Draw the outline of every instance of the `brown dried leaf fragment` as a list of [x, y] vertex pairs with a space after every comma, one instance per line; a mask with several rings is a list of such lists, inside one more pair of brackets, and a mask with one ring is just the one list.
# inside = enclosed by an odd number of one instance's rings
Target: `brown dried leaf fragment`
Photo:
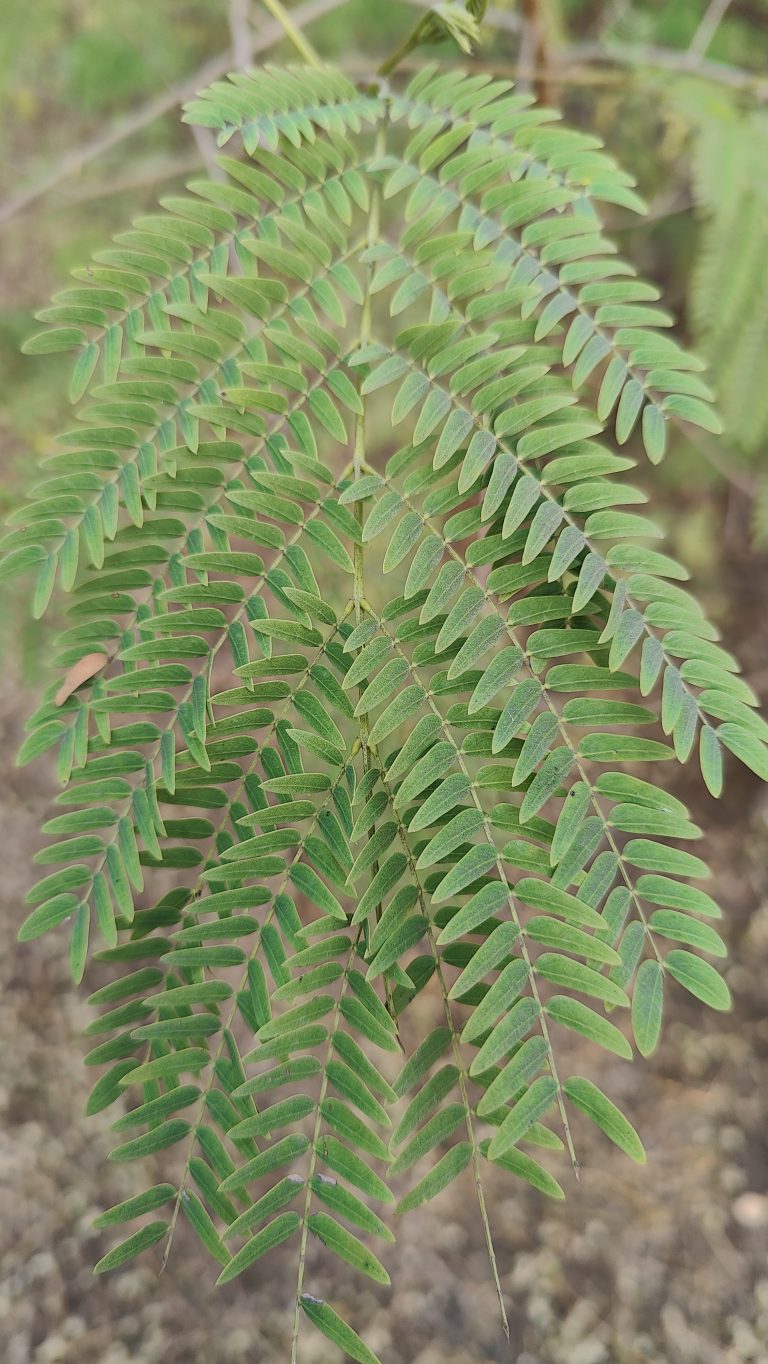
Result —
[[93, 652], [86, 655], [73, 664], [55, 695], [55, 704], [61, 706], [76, 689], [95, 675], [104, 667], [108, 660], [105, 654]]

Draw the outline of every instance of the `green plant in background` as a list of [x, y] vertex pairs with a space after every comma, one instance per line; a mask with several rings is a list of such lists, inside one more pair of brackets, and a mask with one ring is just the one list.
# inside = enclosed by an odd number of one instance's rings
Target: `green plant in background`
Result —
[[[768, 339], [768, 189], [759, 168], [765, 166], [768, 153], [768, 116], [758, 113], [749, 118], [735, 117], [733, 111], [711, 119], [702, 111], [695, 143], [694, 186], [704, 219], [701, 247], [692, 278], [692, 318], [712, 369], [731, 438], [751, 456], [764, 446], [768, 434], [768, 399], [761, 381], [761, 368]], [[735, 271], [726, 282], [724, 270], [735, 238], [741, 243]], [[728, 192], [719, 199], [716, 190], [718, 168], [730, 176]]]
[[[658, 548], [623, 449], [637, 426], [650, 461], [660, 461], [672, 420], [719, 429], [695, 360], [664, 333], [670, 318], [601, 231], [599, 203], [642, 209], [631, 183], [589, 135], [569, 131], [508, 81], [425, 66], [401, 93], [379, 82], [361, 89], [333, 69], [274, 69], [213, 84], [186, 113], [219, 137], [221, 178], [200, 179], [122, 234], [57, 298], [29, 352], [73, 350], [76, 416], [5, 544], [4, 576], [34, 570], [38, 614], [58, 584], [69, 600], [50, 690], [30, 722], [23, 762], [55, 748], [62, 787], [21, 940], [69, 925], [73, 977], [84, 974], [91, 930], [116, 978], [95, 992], [92, 1113], [127, 1098], [113, 1160], [130, 1161], [176, 1148], [178, 1176], [102, 1214], [99, 1227], [138, 1223], [96, 1266], [110, 1270], [160, 1241], [166, 1258], [182, 1211], [229, 1281], [284, 1242], [294, 1249], [292, 1360], [306, 1317], [356, 1361], [376, 1356], [316, 1289], [317, 1244], [380, 1284], [389, 1283], [391, 1212], [412, 1212], [468, 1169], [496, 1275], [482, 1171], [489, 1160], [556, 1199], [564, 1190], [542, 1160], [578, 1165], [579, 1125], [588, 1118], [635, 1161], [645, 1160], [639, 1135], [592, 1079], [567, 1073], [563, 1028], [630, 1060], [624, 1017], [642, 1056], [657, 1046], [665, 990], [678, 984], [717, 1010], [729, 1008], [729, 991], [710, 959], [725, 955], [702, 859], [675, 845], [700, 836], [682, 803], [664, 790], [662, 763], [697, 755], [706, 786], [720, 795], [724, 749], [767, 778], [766, 731], [749, 688], [683, 582], [687, 572]], [[439, 1001], [441, 1023], [421, 1036], [413, 1003], [426, 989]], [[370, 459], [371, 431], [393, 427], [396, 452], [382, 465]]]
[[682, 85], [676, 103], [693, 131], [693, 194], [702, 222], [699, 246], [690, 283], [690, 317], [699, 346], [710, 364], [729, 436], [746, 460], [757, 470], [762, 491], [756, 503], [754, 529], [759, 543], [768, 540], [768, 483], [760, 462], [768, 441], [768, 396], [763, 376], [768, 336], [768, 188], [763, 168], [768, 162], [768, 116], [764, 109], [743, 110], [730, 98], [699, 84]]

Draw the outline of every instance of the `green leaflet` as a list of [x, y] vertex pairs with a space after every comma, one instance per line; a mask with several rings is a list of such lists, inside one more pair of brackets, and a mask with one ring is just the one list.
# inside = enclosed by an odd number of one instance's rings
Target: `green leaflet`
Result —
[[528, 823], [556, 792], [573, 764], [574, 760], [572, 751], [566, 744], [555, 749], [547, 755], [527, 790], [520, 808], [520, 824]]
[[391, 1146], [395, 1148], [403, 1143], [406, 1137], [437, 1109], [441, 1102], [453, 1089], [459, 1077], [459, 1071], [455, 1065], [445, 1065], [435, 1072], [410, 1101], [391, 1138]]
[[313, 1177], [312, 1188], [317, 1197], [329, 1207], [366, 1232], [388, 1243], [394, 1242], [394, 1235], [380, 1218], [361, 1200], [332, 1177], [319, 1174]]
[[469, 702], [469, 714], [477, 711], [490, 702], [515, 675], [522, 663], [522, 652], [518, 647], [504, 648], [490, 663], [477, 683]]
[[161, 1221], [152, 1221], [127, 1238], [100, 1259], [94, 1267], [94, 1273], [103, 1273], [120, 1267], [136, 1256], [157, 1243], [166, 1233], [168, 1229], [168, 1223]]
[[388, 1273], [375, 1255], [364, 1247], [363, 1243], [333, 1218], [321, 1212], [310, 1215], [307, 1224], [310, 1231], [322, 1241], [327, 1247], [353, 1267], [378, 1283], [389, 1284], [390, 1280]]
[[165, 1204], [175, 1197], [176, 1191], [172, 1184], [159, 1184], [141, 1194], [135, 1196], [109, 1209], [94, 1219], [93, 1226], [99, 1229], [119, 1224], [156, 1209]]
[[682, 914], [675, 910], [657, 910], [650, 916], [649, 925], [651, 932], [676, 941], [688, 944], [706, 953], [720, 957], [727, 956], [727, 947], [718, 933], [707, 924], [702, 924], [687, 914]]
[[227, 1262], [217, 1281], [218, 1284], [226, 1283], [250, 1266], [257, 1259], [293, 1235], [298, 1229], [301, 1222], [297, 1213], [283, 1213], [249, 1240], [243, 1248]]
[[[499, 910], [508, 905], [509, 891], [501, 881], [493, 881], [473, 895], [470, 899], [449, 922], [440, 934], [439, 943], [451, 943], [488, 920]], [[438, 833], [436, 840], [441, 837]]]
[[221, 1192], [225, 1193], [245, 1187], [250, 1180], [259, 1178], [285, 1166], [303, 1154], [307, 1149], [309, 1143], [306, 1137], [300, 1134], [283, 1138], [238, 1169], [233, 1169], [222, 1182]]
[[538, 974], [557, 986], [581, 992], [613, 1005], [626, 1005], [628, 1001], [625, 992], [611, 980], [589, 967], [569, 960], [553, 953], [545, 953], [536, 960], [535, 968]]
[[688, 951], [675, 949], [667, 954], [665, 964], [671, 975], [686, 989], [711, 1007], [721, 1011], [728, 1011], [732, 1006], [731, 996], [727, 985], [715, 969], [707, 962], [703, 961]]
[[[549, 1197], [559, 1200], [565, 1198], [565, 1192], [554, 1177], [527, 1154], [512, 1148], [495, 1158], [495, 1162]], [[488, 1151], [488, 1143], [484, 1142], [481, 1147], [486, 1155]]]
[[525, 1135], [533, 1124], [551, 1107], [557, 1093], [557, 1085], [551, 1077], [540, 1075], [530, 1086], [506, 1116], [501, 1126], [491, 1140], [487, 1156], [492, 1160], [503, 1155]]
[[450, 990], [450, 997], [460, 998], [468, 993], [481, 982], [489, 971], [499, 966], [511, 952], [521, 931], [515, 922], [507, 921], [497, 925], [471, 958]]
[[390, 1119], [380, 1103], [373, 1096], [359, 1076], [341, 1060], [330, 1060], [325, 1071], [338, 1094], [356, 1106], [363, 1115], [383, 1127], [390, 1126]]
[[631, 1059], [632, 1055], [631, 1047], [622, 1034], [613, 1024], [579, 1001], [563, 996], [555, 996], [548, 1001], [546, 1012], [550, 1018], [566, 1027], [570, 1028], [607, 1049], [626, 1059]]
[[533, 1028], [540, 1015], [540, 1006], [536, 1000], [527, 997], [518, 1001], [495, 1027], [480, 1048], [471, 1064], [470, 1071], [471, 1075], [480, 1075], [496, 1064]]
[[[507, 1011], [514, 1003], [528, 982], [530, 974], [526, 963], [516, 958], [509, 962], [503, 968], [466, 1023], [462, 1032], [462, 1041], [473, 1041], [482, 1036], [491, 1025], [495, 1023], [500, 1014]], [[530, 1009], [528, 1002], [525, 1007]]]
[[595, 762], [608, 763], [634, 761], [667, 761], [674, 756], [673, 750], [658, 741], [627, 736], [594, 734], [582, 740], [579, 747], [580, 756]]
[[323, 911], [342, 921], [346, 921], [346, 914], [342, 905], [322, 881], [313, 868], [299, 863], [291, 869], [290, 877], [294, 885], [307, 896]]
[[572, 925], [559, 923], [555, 920], [536, 916], [527, 922], [525, 931], [534, 941], [594, 960], [609, 965], [617, 964], [619, 959], [614, 951]]
[[439, 1159], [432, 1170], [421, 1179], [399, 1202], [396, 1210], [400, 1215], [416, 1208], [435, 1197], [465, 1169], [472, 1157], [472, 1149], [467, 1141], [454, 1146]]
[[546, 882], [531, 878], [524, 878], [516, 883], [515, 894], [525, 904], [538, 910], [546, 911], [577, 926], [598, 929], [602, 926], [602, 920], [599, 914], [580, 898]]
[[318, 1155], [323, 1164], [346, 1181], [358, 1188], [369, 1197], [381, 1202], [390, 1204], [394, 1202], [394, 1197], [388, 1186], [371, 1168], [367, 1160], [358, 1155], [345, 1144], [330, 1133], [322, 1136], [318, 1148]]
[[465, 1119], [465, 1111], [462, 1104], [456, 1103], [447, 1105], [426, 1122], [420, 1129], [405, 1145], [392, 1162], [389, 1168], [389, 1174], [393, 1176], [409, 1168], [439, 1143], [447, 1139]]
[[203, 1246], [214, 1259], [225, 1266], [229, 1264], [231, 1257], [217, 1233], [215, 1225], [199, 1197], [193, 1191], [185, 1190], [182, 1195], [181, 1203], [184, 1214], [200, 1240]]
[[312, 1323], [334, 1344], [344, 1351], [347, 1356], [361, 1364], [380, 1364], [378, 1358], [365, 1344], [359, 1336], [334, 1310], [328, 1303], [305, 1292], [300, 1300], [302, 1310]]
[[[541, 695], [541, 686], [535, 678], [520, 682], [507, 702], [495, 727], [492, 746], [492, 751], [496, 753], [501, 752], [512, 738], [516, 736], [522, 723], [526, 720], [537, 704]], [[548, 737], [551, 738], [554, 732], [551, 717], [542, 717], [549, 732]], [[539, 759], [534, 756], [533, 767]], [[519, 780], [524, 780], [525, 771]]]
[[618, 1147], [639, 1164], [643, 1164], [646, 1158], [644, 1149], [633, 1127], [612, 1102], [591, 1082], [583, 1078], [573, 1077], [565, 1081], [562, 1089], [571, 1102], [590, 1118]]
[[190, 1131], [189, 1123], [181, 1119], [171, 1119], [162, 1123], [147, 1133], [114, 1148], [110, 1154], [109, 1159], [116, 1162], [147, 1158], [183, 1140]]
[[664, 990], [664, 973], [662, 965], [654, 959], [649, 959], [641, 963], [635, 981], [632, 999], [632, 1029], [638, 1049], [643, 1056], [650, 1056], [656, 1048], [660, 1034], [663, 1010]]
[[494, 1078], [478, 1104], [478, 1115], [483, 1116], [502, 1110], [504, 1105], [526, 1086], [527, 1082], [535, 1077], [538, 1071], [544, 1066], [548, 1052], [547, 1043], [543, 1036], [534, 1036], [523, 1042], [512, 1058]]

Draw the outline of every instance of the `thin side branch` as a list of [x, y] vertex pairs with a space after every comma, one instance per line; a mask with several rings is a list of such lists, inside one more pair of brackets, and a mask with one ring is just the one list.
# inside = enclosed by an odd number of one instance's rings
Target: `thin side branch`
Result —
[[612, 43], [605, 45], [594, 41], [571, 45], [563, 54], [564, 60], [588, 63], [607, 63], [630, 68], [655, 68], [660, 71], [694, 74], [729, 88], [749, 94], [759, 103], [768, 100], [768, 79], [763, 74], [703, 57], [691, 61], [688, 50], [677, 50], [649, 45], [630, 46]]
[[192, 153], [145, 162], [132, 162], [123, 174], [112, 179], [77, 185], [65, 191], [67, 202], [83, 203], [135, 190], [140, 190], [158, 182], [167, 182], [178, 176], [189, 174], [200, 169], [200, 156]]
[[547, 21], [542, 0], [522, 0], [522, 10], [524, 18], [520, 49], [521, 64], [533, 66], [538, 71], [533, 81], [533, 87], [536, 98], [540, 104], [547, 105], [552, 102], [550, 83], [551, 54]]
[[250, 66], [252, 61], [254, 36], [250, 21], [250, 0], [229, 0], [229, 25], [232, 42], [232, 56], [234, 65], [237, 69], [244, 70]]
[[732, 0], [710, 0], [710, 3], [693, 37], [688, 50], [689, 56], [694, 59], [704, 57], [712, 42], [719, 26], [725, 16]]
[[226, 181], [226, 174], [219, 165], [216, 157], [217, 149], [215, 137], [211, 129], [200, 127], [194, 124], [191, 129], [193, 139], [207, 174], [211, 180]]

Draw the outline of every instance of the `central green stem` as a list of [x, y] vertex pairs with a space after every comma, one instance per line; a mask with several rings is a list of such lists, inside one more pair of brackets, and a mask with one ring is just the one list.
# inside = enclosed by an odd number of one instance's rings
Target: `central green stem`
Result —
[[[356, 625], [361, 622], [361, 604], [365, 595], [364, 568], [364, 548], [362, 543], [355, 543], [353, 551], [353, 601]], [[361, 412], [356, 419], [353, 456], [353, 480], [356, 484], [360, 481], [366, 453], [366, 427], [365, 402], [361, 396]], [[371, 339], [372, 323], [371, 284], [374, 266], [370, 261], [366, 266], [366, 272], [359, 341], [361, 347], [368, 345]], [[367, 233], [367, 247], [372, 247], [378, 238], [380, 223], [380, 189], [376, 184], [372, 190]], [[384, 128], [380, 125], [376, 134], [375, 156], [383, 155], [385, 138]], [[361, 529], [364, 521], [363, 500], [355, 502], [355, 517]]]
[[[302, 1223], [298, 1276], [291, 1343], [291, 1364], [296, 1364], [301, 1320], [301, 1302], [304, 1283], [309, 1226], [308, 1221], [312, 1200], [312, 1183], [317, 1161], [317, 1149], [322, 1119], [322, 1105], [328, 1086], [327, 1065], [333, 1050], [333, 1037], [339, 1028], [341, 999], [348, 986], [349, 974], [365, 930], [361, 925], [351, 947], [335, 1011], [335, 1019], [328, 1045], [317, 1109]], [[362, 543], [353, 545], [353, 587], [351, 608], [354, 612], [355, 625], [360, 623], [364, 598], [364, 556]], [[365, 427], [365, 405], [361, 394], [361, 409], [355, 423], [352, 475], [355, 484], [363, 477], [366, 450]], [[369, 344], [372, 332], [371, 283], [374, 266], [368, 262], [366, 269], [359, 339], [360, 347]], [[365, 245], [371, 247], [379, 236], [380, 204], [379, 190], [377, 185], [372, 191]], [[364, 771], [371, 765], [368, 742], [369, 726], [367, 714], [359, 718], [359, 741]], [[381, 155], [384, 147], [384, 128], [380, 125], [376, 137], [376, 156]], [[362, 499], [355, 502], [355, 515], [358, 525], [362, 528], [364, 517]]]
[[425, 26], [425, 21], [421, 19], [412, 32], [398, 48], [379, 66], [378, 75], [385, 77], [392, 73], [403, 60], [421, 43], [423, 30]]

